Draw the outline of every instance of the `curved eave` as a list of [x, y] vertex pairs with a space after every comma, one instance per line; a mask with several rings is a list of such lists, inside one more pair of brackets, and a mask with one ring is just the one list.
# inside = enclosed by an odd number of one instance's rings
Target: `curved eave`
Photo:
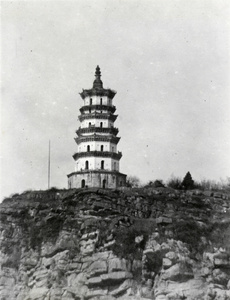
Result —
[[93, 88], [91, 89], [87, 89], [89, 90], [83, 89], [83, 90], [80, 94], [81, 98], [84, 99], [87, 97], [96, 96], [108, 96], [108, 98], [113, 99], [116, 93], [116, 91], [110, 89], [98, 88]]
[[120, 137], [110, 136], [101, 136], [93, 134], [94, 135], [86, 136], [81, 136], [73, 139], [75, 140], [75, 141], [78, 145], [83, 142], [91, 142], [95, 141], [100, 142], [110, 142], [114, 144], [118, 144]]
[[79, 152], [74, 154], [73, 156], [74, 160], [76, 160], [80, 158], [87, 157], [97, 157], [112, 158], [118, 160], [120, 160], [122, 156], [122, 154], [121, 152], [115, 153], [116, 152], [99, 151], [91, 151], [87, 152]]
[[100, 105], [96, 104], [98, 105], [89, 105], [83, 106], [80, 108], [80, 112], [82, 113], [87, 110], [88, 111], [89, 109], [102, 111], [103, 110], [107, 110], [112, 113], [114, 113], [116, 111], [116, 107], [114, 106], [104, 105]]
[[105, 169], [101, 170], [103, 169], [98, 170], [94, 170], [86, 169], [88, 170], [84, 170], [73, 172], [67, 175], [68, 178], [72, 177], [71, 176], [84, 174], [99, 173], [106, 174], [110, 174], [118, 176], [121, 176], [125, 178], [127, 177], [127, 175], [114, 170], [115, 171], [103, 170]]

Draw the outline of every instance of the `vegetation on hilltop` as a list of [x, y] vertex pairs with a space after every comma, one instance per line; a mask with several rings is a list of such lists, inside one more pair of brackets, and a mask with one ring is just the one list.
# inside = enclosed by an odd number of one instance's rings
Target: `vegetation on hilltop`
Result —
[[161, 187], [169, 187], [178, 190], [183, 190], [198, 189], [204, 191], [204, 190], [217, 191], [225, 191], [229, 192], [230, 190], [230, 177], [227, 177], [225, 180], [221, 178], [219, 181], [206, 179], [203, 179], [199, 181], [193, 179], [191, 173], [187, 172], [183, 179], [179, 177], [173, 175], [165, 182], [161, 179], [151, 180], [147, 183], [146, 184], [142, 183], [140, 179], [136, 176], [128, 176], [127, 179], [127, 187], [133, 188], [152, 187], [156, 188]]

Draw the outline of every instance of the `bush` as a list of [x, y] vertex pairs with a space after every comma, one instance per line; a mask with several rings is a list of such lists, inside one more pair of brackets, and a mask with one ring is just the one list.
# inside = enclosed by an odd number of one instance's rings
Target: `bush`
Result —
[[60, 190], [56, 187], [50, 187], [52, 188], [48, 189], [48, 192], [58, 192]]
[[197, 250], [200, 242], [201, 236], [207, 236], [208, 234], [208, 228], [204, 228], [200, 227], [198, 223], [193, 220], [181, 220], [177, 222], [176, 221], [173, 227], [175, 235], [175, 239], [176, 239], [188, 244], [191, 249]]
[[147, 185], [144, 187], [151, 187], [156, 188], [165, 187], [164, 182], [163, 184], [163, 180], [159, 179], [155, 180], [153, 183], [153, 181], [149, 181]]
[[127, 178], [126, 185], [127, 183], [127, 187], [136, 188], [140, 187], [141, 186], [140, 179], [136, 176], [128, 176]]
[[[119, 229], [116, 233], [116, 242], [112, 249], [115, 254], [119, 257], [122, 257], [127, 258], [131, 256], [132, 258], [137, 259], [141, 259], [142, 257], [142, 252], [145, 246], [146, 241], [147, 237], [146, 233], [141, 230], [137, 230], [136, 228], [121, 228], [123, 229]], [[144, 235], [143, 241], [138, 245], [135, 242], [135, 238], [140, 235]]]
[[[142, 257], [143, 250], [145, 247], [146, 241], [148, 240], [148, 236], [151, 235], [151, 234], [155, 227], [155, 222], [145, 220], [145, 222], [142, 218], [141, 220], [137, 220], [129, 227], [119, 227], [114, 230], [115, 241], [116, 241], [112, 249], [113, 251], [118, 257], [136, 259], [141, 259]], [[138, 236], [143, 236], [143, 240], [139, 243], [135, 243], [135, 238]]]

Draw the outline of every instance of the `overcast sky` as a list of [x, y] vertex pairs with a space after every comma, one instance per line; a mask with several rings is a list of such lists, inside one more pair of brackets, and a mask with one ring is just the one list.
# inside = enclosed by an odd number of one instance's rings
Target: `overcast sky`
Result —
[[100, 65], [104, 87], [113, 89], [117, 91], [114, 101], [119, 116], [115, 124], [119, 129], [120, 142], [117, 149], [123, 153], [120, 165], [120, 171], [129, 175], [136, 175], [144, 182], [157, 179], [167, 180], [173, 175], [183, 178], [186, 172], [190, 171], [194, 180], [226, 178], [230, 173], [230, 0], [202, 0], [96, 1], [77, 0], [71, 1], [2, 1], [1, 52], [2, 105], [1, 110], [2, 124], [1, 128], [2, 134], [1, 142], [2, 174], [1, 187], [3, 196], [29, 189], [47, 189], [48, 143], [51, 139], [51, 186], [67, 187], [67, 175], [75, 170], [72, 155], [76, 152], [75, 131], [79, 126], [78, 116], [82, 101], [79, 95], [83, 88], [87, 89], [92, 87], [96, 65]]

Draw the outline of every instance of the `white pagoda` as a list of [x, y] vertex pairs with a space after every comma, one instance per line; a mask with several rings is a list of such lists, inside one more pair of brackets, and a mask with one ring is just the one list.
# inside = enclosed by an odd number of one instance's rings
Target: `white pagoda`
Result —
[[116, 109], [113, 103], [113, 99], [116, 93], [116, 92], [110, 89], [104, 89], [99, 66], [96, 67], [95, 78], [92, 89], [84, 90], [79, 94], [83, 100], [83, 105], [80, 109], [80, 114], [79, 119], [81, 124], [76, 132], [77, 136], [75, 140], [77, 144], [77, 151], [73, 156], [75, 163], [75, 172], [68, 175], [68, 188], [81, 188], [88, 187], [111, 188], [117, 188], [126, 184], [126, 175], [119, 172], [120, 167], [119, 163], [122, 156], [121, 152], [117, 151], [117, 145], [120, 139], [117, 135], [119, 130], [113, 126], [117, 117], [114, 113]]

